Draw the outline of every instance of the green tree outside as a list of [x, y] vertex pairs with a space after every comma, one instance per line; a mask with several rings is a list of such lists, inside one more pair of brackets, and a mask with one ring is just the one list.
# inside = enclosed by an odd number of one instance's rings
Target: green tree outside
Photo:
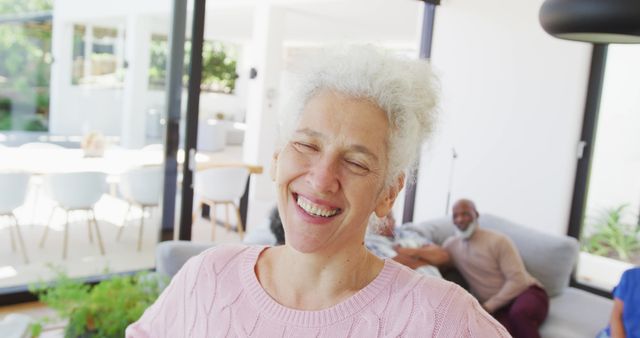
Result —
[[[30, 130], [34, 131], [47, 130], [47, 124], [49, 108], [49, 89], [51, 54], [51, 22], [10, 21], [0, 24], [0, 130]], [[17, 17], [22, 14], [51, 11], [53, 7], [53, 0], [0, 0], [0, 16], [7, 18]], [[20, 121], [19, 125], [13, 125], [15, 120], [11, 115], [17, 112], [27, 115]]]

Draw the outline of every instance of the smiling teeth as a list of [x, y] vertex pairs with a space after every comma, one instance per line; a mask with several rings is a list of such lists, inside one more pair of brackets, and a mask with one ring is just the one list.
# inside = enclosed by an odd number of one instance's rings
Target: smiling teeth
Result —
[[310, 201], [298, 195], [297, 203], [300, 207], [308, 213], [316, 216], [329, 217], [333, 216], [340, 210], [338, 209], [330, 210], [326, 210]]

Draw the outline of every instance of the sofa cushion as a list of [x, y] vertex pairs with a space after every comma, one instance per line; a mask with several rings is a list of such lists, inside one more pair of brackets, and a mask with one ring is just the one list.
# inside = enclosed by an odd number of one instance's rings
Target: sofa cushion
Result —
[[610, 300], [573, 287], [568, 287], [559, 295], [550, 299], [550, 307], [548, 316], [540, 330], [541, 336], [545, 338], [553, 338], [557, 337], [572, 338], [595, 337], [599, 331], [606, 327], [614, 303]]
[[186, 262], [190, 258], [199, 254], [205, 250], [212, 247], [213, 243], [196, 243], [188, 241], [165, 241], [158, 244], [156, 248], [156, 271], [172, 278]]
[[[550, 297], [557, 295], [568, 285], [571, 274], [577, 258], [579, 246], [575, 239], [567, 236], [556, 236], [543, 233], [517, 224], [499, 217], [488, 214], [482, 214], [478, 220], [481, 227], [494, 230], [506, 235], [513, 241], [521, 256], [528, 272], [543, 284], [546, 291]], [[430, 221], [406, 225], [440, 245], [444, 242], [444, 240], [455, 233], [455, 227], [452, 222], [451, 218], [440, 218]]]

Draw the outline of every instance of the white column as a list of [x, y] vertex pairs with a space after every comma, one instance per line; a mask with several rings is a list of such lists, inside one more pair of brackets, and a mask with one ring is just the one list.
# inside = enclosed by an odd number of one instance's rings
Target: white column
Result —
[[150, 22], [149, 18], [141, 15], [130, 15], [127, 19], [125, 48], [127, 68], [125, 72], [124, 87], [124, 94], [122, 115], [121, 138], [121, 146], [128, 148], [138, 148], [144, 146], [145, 140], [145, 121], [147, 110], [146, 98], [148, 93], [149, 51], [151, 35]]
[[247, 129], [245, 134], [243, 158], [245, 162], [263, 166], [265, 170], [262, 175], [255, 175], [252, 180], [247, 223], [248, 227], [253, 226], [265, 218], [269, 206], [275, 202], [276, 198], [274, 185], [269, 176], [269, 169], [276, 139], [278, 95], [283, 59], [282, 43], [284, 32], [284, 22], [285, 14], [284, 10], [261, 2], [256, 5], [254, 17], [253, 38], [251, 49], [244, 51], [253, 57], [249, 64], [258, 71], [256, 78], [250, 79], [247, 88], [247, 113], [246, 117]]
[[69, 128], [69, 124], [75, 125], [75, 123], [69, 123], [70, 118], [63, 107], [65, 98], [68, 101], [68, 91], [71, 85], [72, 67], [73, 33], [73, 24], [63, 21], [58, 9], [58, 6], [54, 6], [52, 29], [52, 56], [53, 62], [51, 66], [50, 91], [49, 133], [53, 134], [65, 134], [70, 133], [72, 128]]

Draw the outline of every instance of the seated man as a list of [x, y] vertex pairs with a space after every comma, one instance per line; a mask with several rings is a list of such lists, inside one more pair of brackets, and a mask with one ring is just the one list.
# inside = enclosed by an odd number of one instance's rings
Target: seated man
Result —
[[415, 232], [400, 227], [396, 229], [395, 220], [391, 213], [382, 219], [382, 224], [369, 224], [365, 238], [365, 244], [369, 251], [381, 258], [390, 258], [415, 270], [420, 273], [431, 276], [438, 277], [442, 277], [437, 267], [430, 265], [427, 261], [407, 255], [397, 253], [398, 248], [425, 248], [429, 246], [430, 242]]
[[526, 271], [522, 260], [512, 241], [504, 235], [478, 226], [479, 213], [472, 201], [463, 199], [455, 203], [453, 209], [453, 221], [456, 226], [457, 235], [449, 238], [443, 244], [443, 249], [432, 245], [428, 251], [420, 249], [398, 249], [400, 253], [424, 260], [441, 267], [453, 264], [468, 283], [472, 294], [479, 300], [484, 309], [495, 317], [515, 338], [540, 337], [539, 327], [548, 315], [549, 299], [541, 284]]

